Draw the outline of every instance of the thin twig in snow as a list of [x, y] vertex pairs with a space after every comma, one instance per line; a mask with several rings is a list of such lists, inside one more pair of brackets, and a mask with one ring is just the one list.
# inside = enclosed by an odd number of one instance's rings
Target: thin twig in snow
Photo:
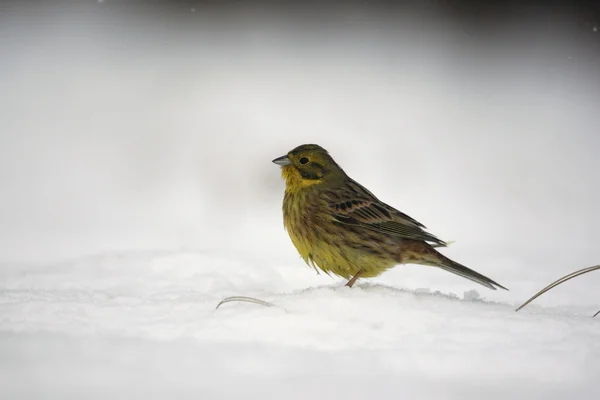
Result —
[[[541, 295], [564, 282], [576, 277], [592, 271], [600, 269], [600, 265], [594, 266], [582, 269], [562, 277], [544, 288], [537, 293], [523, 304], [514, 311], [518, 311], [534, 300]], [[600, 311], [593, 316], [594, 317], [600, 313]]]

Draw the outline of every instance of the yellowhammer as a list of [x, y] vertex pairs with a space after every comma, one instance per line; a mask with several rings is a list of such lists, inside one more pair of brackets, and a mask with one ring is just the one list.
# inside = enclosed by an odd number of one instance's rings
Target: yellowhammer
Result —
[[346, 285], [351, 287], [359, 277], [373, 277], [398, 264], [419, 264], [438, 267], [476, 282], [491, 289], [506, 288], [494, 281], [442, 255], [434, 247], [446, 246], [445, 242], [425, 231], [421, 223], [377, 199], [372, 193], [348, 176], [333, 159], [326, 150], [316, 144], [305, 144], [272, 161], [282, 167], [282, 175], [286, 183], [283, 205], [284, 224], [293, 243], [304, 260], [317, 271], [317, 267], [328, 274], [332, 273], [349, 280]]

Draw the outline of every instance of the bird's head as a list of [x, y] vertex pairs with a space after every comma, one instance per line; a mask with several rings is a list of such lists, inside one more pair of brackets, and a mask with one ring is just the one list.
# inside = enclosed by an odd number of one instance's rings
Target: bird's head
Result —
[[273, 163], [280, 165], [282, 168], [282, 175], [285, 180], [288, 190], [294, 190], [316, 185], [323, 185], [330, 186], [342, 181], [346, 176], [344, 172], [325, 149], [315, 144], [305, 144], [297, 147], [289, 152], [285, 155], [273, 160]]

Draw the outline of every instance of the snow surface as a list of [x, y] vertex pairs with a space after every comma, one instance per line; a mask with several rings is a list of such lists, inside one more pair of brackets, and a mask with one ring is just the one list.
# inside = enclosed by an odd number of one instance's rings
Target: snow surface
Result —
[[[525, 35], [518, 25], [488, 39], [453, 28], [449, 21], [416, 19], [364, 18], [351, 10], [323, 30], [244, 12], [224, 22], [215, 14], [190, 13], [188, 7], [161, 14], [137, 9], [133, 1], [60, 7], [42, 1], [29, 8], [15, 1], [0, 11], [0, 335], [0, 398], [5, 399], [263, 398], [578, 399], [596, 399], [600, 364], [600, 317], [590, 318], [600, 307], [600, 271], [577, 278], [555, 289], [516, 314], [514, 309], [543, 286], [574, 270], [599, 263], [600, 224], [598, 178], [600, 58], [559, 28]], [[282, 180], [270, 160], [307, 141], [324, 145], [349, 174], [385, 201], [422, 222], [442, 239], [457, 241], [442, 252], [508, 287], [510, 291], [492, 291], [442, 271], [421, 266], [399, 266], [372, 280], [360, 280], [351, 290], [339, 279], [317, 274], [302, 262], [283, 229], [281, 218]], [[234, 295], [252, 296], [275, 303], [278, 308], [231, 302], [214, 311], [219, 300]]]
[[[600, 373], [600, 325], [589, 317], [592, 309], [561, 310], [534, 306], [515, 314], [513, 304], [491, 301], [473, 291], [460, 296], [426, 290], [407, 290], [363, 281], [351, 289], [342, 286], [342, 282], [293, 289], [291, 268], [191, 251], [167, 252], [144, 252], [93, 256], [56, 264], [3, 269], [0, 291], [0, 380], [6, 398], [84, 398], [258, 398], [265, 396], [292, 398], [353, 398], [405, 396], [413, 398], [525, 398], [530, 399], [595, 398], [597, 379]], [[244, 303], [226, 303], [215, 311], [215, 306], [224, 296], [246, 294], [276, 303], [273, 308]], [[298, 275], [311, 271], [295, 267]]]

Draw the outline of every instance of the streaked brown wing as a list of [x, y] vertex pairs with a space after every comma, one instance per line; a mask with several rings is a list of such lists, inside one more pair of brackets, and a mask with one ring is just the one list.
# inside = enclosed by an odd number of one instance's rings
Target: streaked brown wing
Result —
[[343, 224], [363, 227], [372, 230], [397, 236], [401, 238], [431, 242], [444, 246], [446, 243], [423, 229], [424, 225], [405, 214], [380, 201], [368, 190], [353, 180], [349, 180], [343, 187], [327, 192], [329, 204], [332, 209], [332, 216], [339, 222]]

